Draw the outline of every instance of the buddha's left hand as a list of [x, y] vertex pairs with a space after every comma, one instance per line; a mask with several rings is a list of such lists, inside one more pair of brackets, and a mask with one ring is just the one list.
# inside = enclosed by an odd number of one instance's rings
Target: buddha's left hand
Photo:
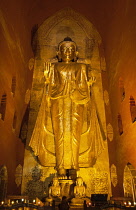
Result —
[[96, 81], [96, 77], [93, 76], [89, 79], [88, 84], [90, 86], [92, 86]]

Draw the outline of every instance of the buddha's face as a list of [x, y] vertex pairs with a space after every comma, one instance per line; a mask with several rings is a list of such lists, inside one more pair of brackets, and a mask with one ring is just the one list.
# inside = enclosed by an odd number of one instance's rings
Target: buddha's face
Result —
[[63, 43], [60, 47], [60, 54], [62, 61], [67, 63], [73, 60], [75, 56], [76, 50], [75, 45], [71, 42], [65, 42], [67, 43]]
[[59, 179], [55, 178], [53, 180], [53, 185], [56, 186], [58, 185], [58, 180]]
[[84, 183], [83, 182], [81, 178], [78, 178], [77, 181], [77, 185], [80, 186]]

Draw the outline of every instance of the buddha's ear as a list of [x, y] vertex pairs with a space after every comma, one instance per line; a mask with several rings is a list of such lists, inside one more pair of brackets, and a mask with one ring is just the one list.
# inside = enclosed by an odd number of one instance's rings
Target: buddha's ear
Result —
[[76, 53], [76, 57], [78, 57], [79, 52], [77, 50]]
[[60, 51], [57, 51], [58, 62], [59, 61], [61, 61], [61, 55]]
[[77, 61], [78, 57], [78, 51], [75, 52], [74, 61]]

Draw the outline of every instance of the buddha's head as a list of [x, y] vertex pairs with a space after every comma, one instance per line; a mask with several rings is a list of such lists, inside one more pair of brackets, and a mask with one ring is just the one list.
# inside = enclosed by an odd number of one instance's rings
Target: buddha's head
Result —
[[54, 186], [58, 186], [59, 185], [59, 181], [57, 177], [54, 177], [53, 180], [53, 184]]
[[76, 49], [76, 45], [75, 42], [72, 41], [71, 38], [67, 37], [63, 40], [65, 41], [60, 42], [59, 46], [58, 53], [59, 60], [62, 60], [64, 62], [69, 63], [69, 62], [77, 60], [77, 55], [78, 53]]
[[76, 180], [77, 186], [82, 186], [83, 185], [83, 181], [82, 177], [78, 177]]

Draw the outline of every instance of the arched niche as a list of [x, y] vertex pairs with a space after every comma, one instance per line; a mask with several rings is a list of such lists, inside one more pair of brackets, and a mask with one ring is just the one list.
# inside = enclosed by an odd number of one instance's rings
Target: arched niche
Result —
[[[28, 146], [34, 129], [34, 126], [40, 129], [41, 121], [36, 124], [36, 120], [41, 102], [45, 82], [44, 73], [44, 65], [45, 61], [54, 63], [58, 62], [56, 56], [56, 52], [58, 49], [58, 44], [63, 41], [65, 37], [69, 36], [77, 45], [79, 56], [78, 62], [87, 64], [89, 69], [88, 73], [88, 77], [95, 76], [97, 81], [93, 87], [93, 98], [95, 98], [97, 113], [99, 117], [99, 121], [103, 129], [103, 133], [104, 141], [106, 138], [106, 129], [105, 110], [103, 96], [103, 92], [101, 72], [105, 70], [105, 62], [104, 55], [101, 38], [98, 32], [92, 24], [84, 17], [80, 14], [70, 8], [65, 8], [43, 22], [43, 23], [39, 28], [35, 27], [33, 30], [37, 29], [36, 33], [34, 35], [33, 33], [32, 46], [34, 54], [33, 82], [31, 92], [28, 126], [27, 131], [28, 129], [27, 135], [26, 146]], [[81, 166], [80, 173], [81, 177], [85, 176], [85, 182], [88, 187], [87, 190], [87, 195], [90, 196], [90, 194], [111, 194], [110, 189], [110, 184], [108, 155], [107, 142], [103, 141], [104, 146], [100, 148], [104, 148], [98, 156], [98, 162], [95, 166], [95, 174], [93, 169], [88, 167]], [[29, 150], [29, 146], [25, 151], [25, 158], [24, 162], [23, 175], [22, 192], [23, 194], [27, 185], [28, 181], [25, 177], [29, 178], [30, 168], [31, 168], [38, 163], [37, 157], [33, 157], [33, 153]], [[46, 167], [42, 167], [39, 163], [39, 167], [43, 169], [43, 173], [42, 177], [48, 180], [50, 175], [48, 174], [56, 173], [54, 169], [55, 163], [55, 157], [51, 153], [52, 157], [47, 159], [48, 166], [48, 173]], [[52, 136], [50, 138], [50, 143], [46, 145], [50, 147], [51, 151], [53, 151], [53, 144], [54, 140]], [[96, 152], [99, 151], [98, 143], [92, 145]], [[84, 141], [80, 142], [80, 149], [82, 150], [83, 146], [85, 145]], [[92, 110], [96, 108], [92, 106]], [[27, 165], [29, 161], [31, 164]], [[97, 180], [99, 180], [99, 185], [97, 181]], [[95, 127], [95, 123], [93, 126]]]
[[118, 129], [119, 135], [122, 135], [123, 133], [123, 127], [122, 118], [120, 113], [118, 113]]
[[0, 120], [1, 118], [4, 122], [6, 111], [7, 99], [7, 95], [4, 93], [1, 98], [0, 107]]
[[135, 100], [132, 95], [131, 97], [130, 95], [130, 110], [132, 122], [133, 124], [136, 120], [136, 107]]
[[13, 94], [13, 98], [15, 96], [16, 86], [16, 76], [13, 76], [12, 78], [11, 89], [11, 93]]
[[127, 163], [127, 164], [124, 169], [124, 179], [123, 183], [124, 191], [124, 197], [127, 197], [134, 202], [136, 201], [136, 170], [131, 163]]
[[12, 127], [13, 132], [15, 132], [16, 127], [17, 123], [17, 114], [15, 110], [14, 114]]
[[101, 70], [105, 71], [105, 59], [104, 54], [101, 37], [98, 32], [93, 25], [93, 24], [80, 14], [70, 8], [65, 8], [54, 15], [45, 20], [39, 28], [36, 25], [32, 30], [32, 47], [34, 54], [35, 63], [34, 64], [33, 83], [31, 93], [30, 109], [28, 134], [27, 135], [27, 144], [29, 143], [34, 127], [42, 97], [43, 92], [44, 80], [44, 64], [46, 61], [53, 62], [51, 63], [57, 62], [56, 53], [57, 55], [58, 45], [59, 43], [64, 40], [65, 37], [70, 36], [72, 40], [76, 42], [79, 54], [78, 58], [78, 62], [85, 63], [90, 66], [90, 70], [89, 74], [91, 74], [97, 78], [97, 82], [94, 89], [94, 93], [97, 101], [99, 101], [97, 104], [97, 109], [101, 116], [103, 126], [105, 126], [105, 131], [106, 133], [105, 117], [104, 110], [103, 97], [102, 93], [103, 91], [101, 77]]

